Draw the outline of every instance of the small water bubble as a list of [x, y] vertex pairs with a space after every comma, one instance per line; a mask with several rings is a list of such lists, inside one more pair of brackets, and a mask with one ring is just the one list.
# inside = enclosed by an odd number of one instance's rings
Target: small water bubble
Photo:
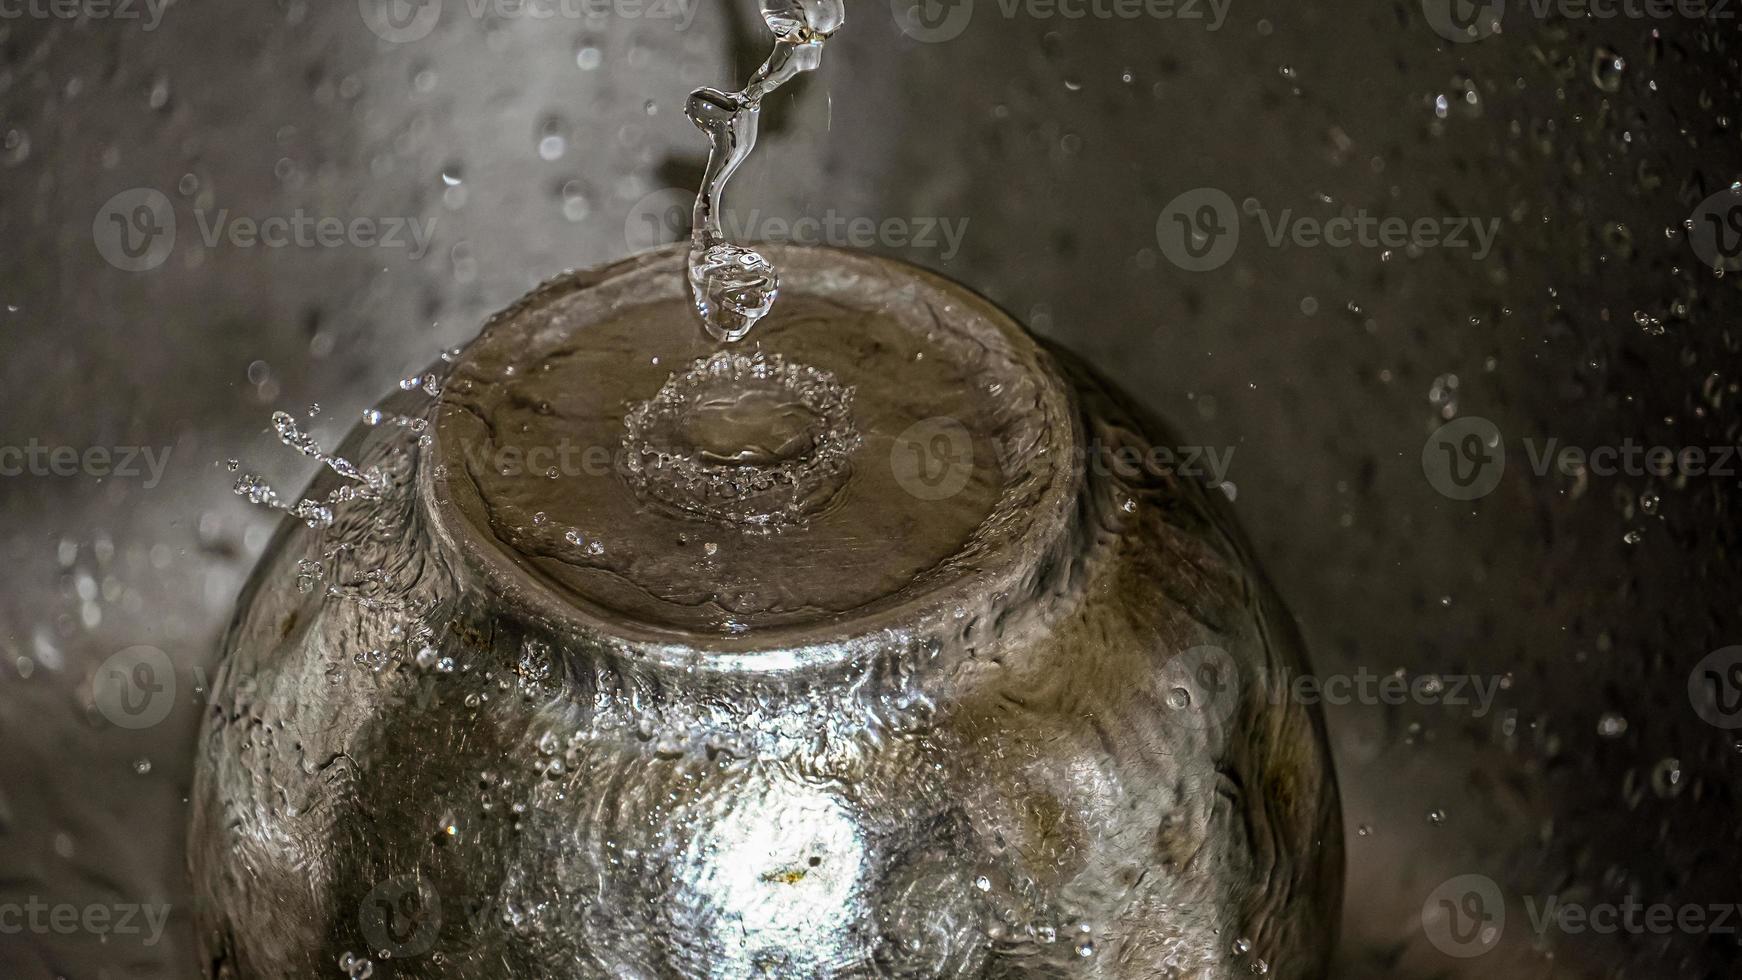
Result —
[[1672, 756], [1659, 761], [1654, 768], [1652, 774], [1652, 786], [1659, 798], [1670, 799], [1679, 795], [1683, 787], [1683, 771], [1680, 761]]
[[1599, 89], [1608, 93], [1619, 92], [1627, 65], [1625, 58], [1611, 48], [1600, 45], [1593, 54], [1591, 68], [1591, 78]]
[[1658, 513], [1661, 497], [1656, 491], [1648, 489], [1641, 491], [1638, 497], [1638, 504], [1642, 512], [1649, 516], [1654, 516]]
[[153, 78], [148, 95], [148, 103], [152, 109], [161, 109], [168, 103], [170, 95], [170, 82], [167, 74], [160, 71]]
[[1605, 712], [1599, 719], [1597, 727], [1598, 734], [1602, 737], [1608, 739], [1616, 739], [1625, 734], [1629, 726], [1628, 720], [1621, 714], [1614, 712]]
[[565, 219], [571, 222], [583, 221], [591, 211], [591, 203], [586, 194], [584, 185], [579, 180], [569, 180], [562, 185], [559, 192], [562, 203], [562, 212]]
[[1634, 321], [1646, 333], [1653, 336], [1662, 335], [1666, 329], [1661, 319], [1642, 310], [1636, 310], [1633, 315]]
[[567, 150], [566, 125], [559, 117], [549, 117], [542, 123], [536, 146], [537, 155], [544, 161], [554, 161], [563, 157]]
[[373, 976], [374, 966], [373, 961], [366, 957], [360, 957], [351, 952], [347, 951], [338, 959], [338, 964], [342, 973], [351, 980], [366, 980]]
[[14, 128], [6, 131], [4, 138], [0, 140], [0, 159], [10, 166], [14, 166], [23, 163], [29, 156], [31, 144], [28, 134], [23, 130]]
[[148, 774], [152, 771], [153, 765], [149, 758], [139, 758], [132, 765], [133, 771], [140, 775], [144, 775]]

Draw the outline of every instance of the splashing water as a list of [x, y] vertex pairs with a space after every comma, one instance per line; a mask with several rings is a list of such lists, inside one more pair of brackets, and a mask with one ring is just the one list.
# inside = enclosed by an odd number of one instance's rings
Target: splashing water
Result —
[[772, 356], [750, 356], [722, 351], [694, 363], [686, 373], [672, 375], [654, 398], [635, 407], [626, 418], [623, 441], [625, 476], [638, 493], [686, 512], [737, 525], [769, 526], [800, 523], [831, 500], [845, 479], [860, 437], [851, 420], [854, 389], [840, 385], [830, 373]]
[[[254, 472], [245, 472], [234, 482], [233, 491], [254, 504], [285, 512], [303, 521], [311, 528], [325, 528], [333, 525], [337, 506], [355, 501], [378, 500], [392, 488], [389, 476], [376, 467], [361, 467], [342, 456], [326, 453], [289, 412], [273, 412], [271, 422], [280, 442], [301, 454], [318, 461], [349, 482], [319, 498], [305, 497], [287, 505], [274, 487]], [[459, 356], [459, 348], [442, 351], [442, 369], [411, 376], [402, 380], [398, 387], [403, 391], [421, 393], [430, 399], [426, 410], [417, 416], [387, 413], [373, 407], [362, 412], [362, 421], [371, 427], [384, 425], [402, 428], [424, 440], [428, 422], [428, 413], [433, 410], [446, 370]], [[309, 409], [310, 418], [320, 413], [316, 404]], [[229, 469], [237, 468], [233, 460]]]
[[817, 68], [827, 39], [844, 24], [844, 10], [840, 0], [761, 0], [761, 13], [776, 41], [774, 50], [741, 91], [731, 93], [704, 86], [691, 93], [685, 111], [689, 119], [710, 138], [710, 151], [700, 193], [696, 197], [687, 273], [694, 306], [710, 336], [725, 342], [739, 341], [771, 310], [779, 291], [779, 274], [771, 262], [755, 249], [727, 241], [718, 215], [727, 181], [756, 145], [761, 100], [797, 75]]

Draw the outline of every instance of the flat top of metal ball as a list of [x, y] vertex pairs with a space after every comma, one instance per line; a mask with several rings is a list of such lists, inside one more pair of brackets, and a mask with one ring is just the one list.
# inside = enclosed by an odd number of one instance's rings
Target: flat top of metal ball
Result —
[[952, 283], [900, 263], [830, 250], [776, 248], [784, 284], [777, 308], [745, 342], [723, 346], [706, 336], [687, 304], [679, 250], [652, 253], [591, 273], [557, 279], [494, 319], [454, 366], [437, 419], [434, 505], [462, 551], [509, 582], [523, 577], [543, 602], [630, 637], [790, 639], [793, 633], [837, 634], [1003, 581], [1038, 554], [1035, 537], [1054, 533], [1072, 436], [1065, 391], [1032, 341], [991, 305]]

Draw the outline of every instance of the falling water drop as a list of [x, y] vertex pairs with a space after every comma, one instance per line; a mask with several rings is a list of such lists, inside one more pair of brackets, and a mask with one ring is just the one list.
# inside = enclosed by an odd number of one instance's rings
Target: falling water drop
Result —
[[695, 202], [687, 274], [696, 311], [710, 335], [725, 343], [740, 340], [770, 311], [779, 291], [779, 276], [773, 265], [755, 249], [726, 241], [720, 215], [726, 183], [755, 147], [762, 99], [799, 74], [817, 69], [826, 40], [843, 24], [844, 10], [840, 0], [761, 0], [762, 16], [775, 38], [775, 49], [742, 90], [733, 93], [705, 87], [692, 91], [685, 109], [686, 117], [709, 137], [710, 150], [701, 188]]

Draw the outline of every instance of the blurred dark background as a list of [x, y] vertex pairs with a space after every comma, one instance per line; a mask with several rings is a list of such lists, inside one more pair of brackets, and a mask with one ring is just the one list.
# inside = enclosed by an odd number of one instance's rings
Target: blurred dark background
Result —
[[[1741, 178], [1736, 8], [1606, 4], [1601, 18], [1568, 3], [1179, 1], [1066, 15], [1051, 5], [854, 0], [820, 71], [769, 102], [760, 148], [734, 184], [727, 205], [752, 235], [780, 237], [779, 217], [903, 219], [868, 246], [949, 273], [1084, 355], [1204, 446], [1232, 452], [1227, 487], [1269, 571], [1301, 620], [1320, 674], [1472, 675], [1501, 686], [1487, 709], [1444, 697], [1335, 707], [1329, 714], [1350, 842], [1341, 978], [1734, 977], [1738, 927], [1602, 934], [1533, 926], [1532, 902], [1729, 907], [1739, 902], [1738, 739], [1690, 700], [1690, 675], [1711, 653], [1741, 641], [1735, 473], [1582, 472], [1532, 466], [1544, 446], [1737, 446], [1738, 284], [1688, 232], [1735, 213], [1719, 192]], [[273, 521], [230, 494], [232, 456], [294, 487], [310, 468], [271, 440], [268, 413], [321, 404], [314, 431], [334, 441], [365, 405], [544, 277], [670, 238], [706, 148], [680, 111], [691, 87], [743, 80], [766, 53], [766, 32], [749, 2], [514, 3], [474, 0], [383, 10], [375, 0], [47, 4], [0, 8], [0, 447], [41, 448], [43, 466], [0, 479], [0, 902], [167, 905], [163, 940], [93, 933], [0, 935], [0, 978], [194, 977], [182, 840], [194, 732], [218, 634]], [[177, 707], [157, 725], [122, 729], [94, 704], [92, 682], [106, 658], [139, 644], [163, 650], [176, 665]], [[1493, 246], [1270, 243], [1265, 228], [1367, 215], [1496, 228]], [[1490, 880], [1507, 901], [1498, 948], [1467, 959], [1448, 954], [1422, 910], [1443, 883], [1467, 874]], [[1461, 502], [1432, 474], [1439, 426], [1454, 420], [1500, 436], [1507, 458], [1490, 493]], [[237, 244], [232, 221], [298, 215], [401, 224], [405, 244]], [[1172, 213], [1239, 223], [1238, 246], [1212, 269], [1188, 271]], [[81, 452], [76, 475], [54, 475], [53, 447]], [[1220, 190], [1243, 214], [1202, 211]]]

